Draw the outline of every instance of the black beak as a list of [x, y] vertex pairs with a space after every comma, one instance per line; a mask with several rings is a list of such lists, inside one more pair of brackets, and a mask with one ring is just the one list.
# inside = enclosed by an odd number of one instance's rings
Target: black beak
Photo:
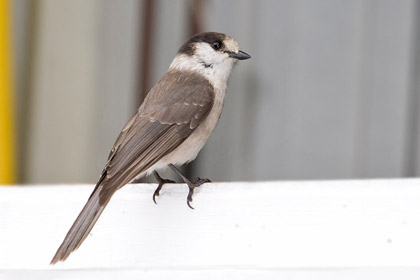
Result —
[[230, 57], [240, 60], [245, 60], [251, 58], [251, 56], [246, 53], [242, 51], [238, 51], [238, 53], [230, 52], [228, 52], [229, 56]]

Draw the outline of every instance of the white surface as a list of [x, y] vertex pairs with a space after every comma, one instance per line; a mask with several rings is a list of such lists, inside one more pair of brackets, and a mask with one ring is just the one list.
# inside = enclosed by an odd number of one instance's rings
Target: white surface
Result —
[[167, 278], [168, 274], [181, 278], [207, 275], [207, 280], [217, 276], [236, 277], [240, 280], [243, 275], [272, 277], [294, 275], [295, 279], [317, 278], [332, 279], [337, 276], [355, 277], [362, 280], [361, 275], [395, 279], [392, 275], [420, 276], [420, 180], [390, 180], [279, 182], [251, 183], [213, 183], [196, 190], [193, 203], [196, 209], [191, 211], [186, 205], [187, 189], [185, 185], [169, 185], [164, 188], [156, 206], [151, 200], [156, 184], [129, 185], [117, 192], [84, 244], [66, 262], [50, 267], [49, 262], [94, 187], [85, 185], [52, 187], [54, 186], [0, 188], [0, 266], [1, 274], [14, 277], [28, 273], [58, 275], [75, 275], [88, 276], [105, 274], [112, 278], [118, 275], [148, 275], [150, 279]]
[[28, 279], [45, 280], [46, 278], [53, 279], [87, 279], [91, 280], [96, 279], [148, 279], [152, 280], [157, 279], [185, 280], [194, 279], [207, 280], [224, 279], [235, 280], [252, 279], [256, 280], [265, 279], [320, 280], [359, 280], [363, 279], [380, 280], [388, 280], [392, 279], [405, 280], [419, 280], [420, 269], [416, 268], [412, 268], [398, 269], [394, 268], [346, 269], [234, 269], [230, 268], [192, 269], [181, 268], [175, 269], [138, 269], [94, 269], [84, 270], [80, 269], [64, 270], [53, 270], [47, 271], [43, 270], [5, 271], [0, 271], [0, 279], [17, 279], [15, 280]]

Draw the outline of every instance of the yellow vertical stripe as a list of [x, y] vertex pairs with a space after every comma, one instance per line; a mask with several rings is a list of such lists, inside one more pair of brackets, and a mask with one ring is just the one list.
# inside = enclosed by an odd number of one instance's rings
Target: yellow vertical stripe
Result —
[[12, 86], [11, 47], [11, 35], [10, 28], [11, 12], [9, 0], [0, 0], [0, 184], [11, 184], [15, 183], [15, 167], [16, 163], [15, 154], [14, 123], [14, 118]]

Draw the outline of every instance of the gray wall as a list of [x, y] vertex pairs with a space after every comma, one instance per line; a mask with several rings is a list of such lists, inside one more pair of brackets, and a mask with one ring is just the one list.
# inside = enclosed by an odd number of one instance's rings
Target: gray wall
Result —
[[371, 177], [394, 177], [419, 175], [419, 171], [410, 154], [420, 150], [417, 142], [409, 144], [416, 131], [408, 129], [411, 121], [416, 128], [420, 124], [417, 119], [410, 119], [419, 108], [417, 104], [409, 106], [419, 93], [418, 88], [414, 88], [419, 72], [413, 72], [418, 51], [417, 24], [419, 13], [416, 1], [347, 1], [323, 0], [319, 1], [247, 1], [233, 17], [231, 12], [241, 1], [228, 1], [228, 7], [222, 2], [212, 1], [208, 18], [210, 29], [223, 30], [236, 35], [242, 47], [252, 54], [253, 59], [240, 64], [232, 77], [228, 100], [219, 128], [200, 157], [198, 172], [220, 180], [309, 179]]
[[[215, 180], [253, 180], [393, 177], [420, 175], [418, 138], [420, 121], [419, 108], [419, 2], [412, 0], [342, 0], [234, 1], [206, 0], [203, 20], [206, 29], [228, 33], [238, 40], [242, 49], [252, 55], [252, 60], [240, 62], [231, 77], [225, 109], [217, 129], [192, 167], [192, 173]], [[111, 146], [122, 126], [135, 110], [136, 90], [142, 26], [142, 1], [84, 1], [44, 0], [30, 6], [26, 1], [17, 0], [15, 5], [16, 47], [20, 104], [20, 114], [26, 137], [21, 138], [23, 154], [21, 172], [25, 182], [94, 182], [99, 175]], [[158, 0], [156, 4], [152, 62], [152, 79], [155, 83], [166, 70], [177, 49], [187, 37], [189, 28], [187, 18], [190, 1]], [[23, 49], [26, 35], [33, 37]], [[31, 66], [28, 74], [25, 65]]]

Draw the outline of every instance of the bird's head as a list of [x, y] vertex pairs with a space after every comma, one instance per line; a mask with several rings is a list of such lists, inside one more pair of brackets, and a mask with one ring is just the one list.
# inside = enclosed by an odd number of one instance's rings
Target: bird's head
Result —
[[171, 64], [170, 69], [174, 69], [184, 71], [195, 71], [211, 79], [219, 79], [222, 81], [226, 82], [231, 72], [233, 67], [238, 60], [250, 59], [250, 56], [244, 52], [239, 50], [238, 43], [231, 37], [223, 33], [209, 32], [197, 34], [190, 38], [179, 50], [175, 58]]

